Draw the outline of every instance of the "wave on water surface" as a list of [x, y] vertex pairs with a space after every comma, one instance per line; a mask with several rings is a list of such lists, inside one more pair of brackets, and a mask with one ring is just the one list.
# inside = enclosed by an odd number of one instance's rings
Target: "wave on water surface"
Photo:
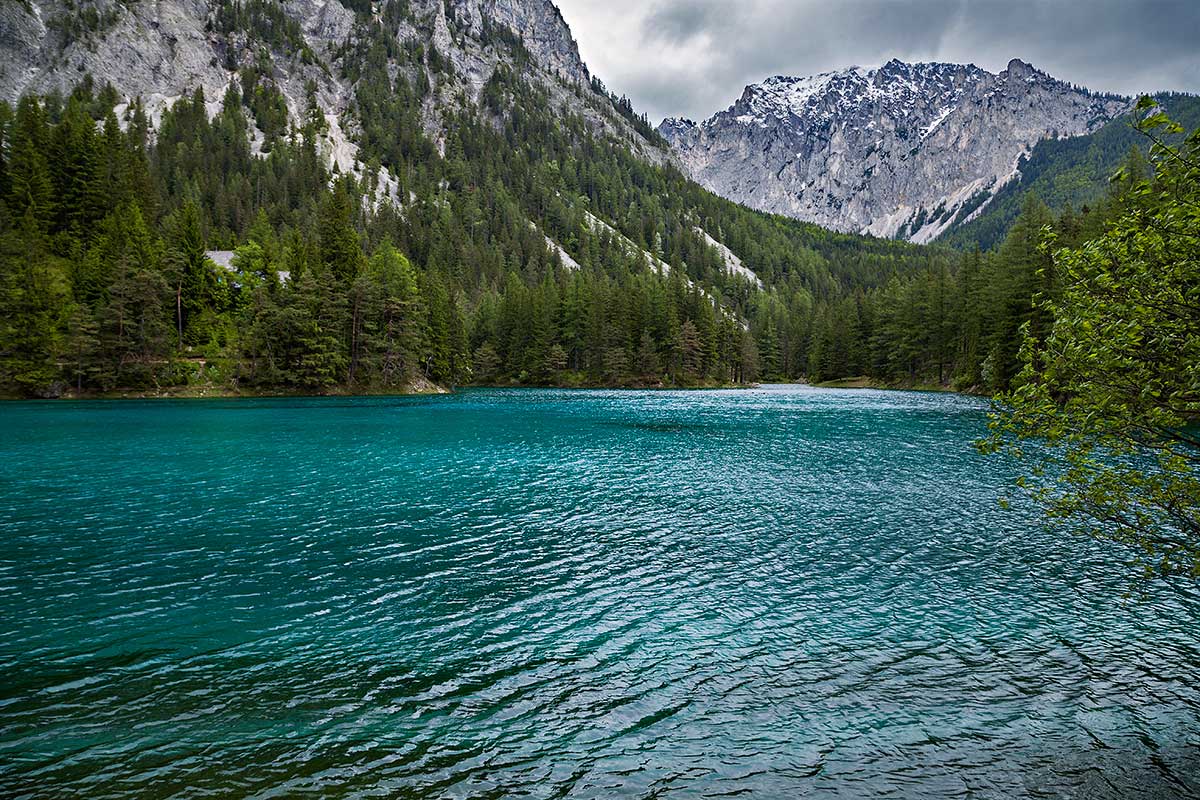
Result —
[[744, 392], [632, 392], [471, 391], [444, 398], [7, 405], [0, 422], [0, 794], [9, 797], [239, 796], [560, 797], [1200, 797], [1200, 600], [1193, 582], [1131, 588], [1122, 553], [1095, 541], [1046, 531], [1032, 508], [999, 509], [1014, 465], [976, 455], [971, 443], [983, 433], [985, 404], [957, 396], [766, 387]]

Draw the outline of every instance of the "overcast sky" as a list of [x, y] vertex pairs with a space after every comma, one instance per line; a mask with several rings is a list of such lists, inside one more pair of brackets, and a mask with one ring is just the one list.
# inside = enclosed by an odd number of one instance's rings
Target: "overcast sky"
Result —
[[1096, 89], [1130, 94], [1160, 90], [1200, 91], [1200, 0], [556, 0], [574, 33], [589, 68], [615, 92], [625, 94], [656, 123], [665, 116], [685, 116], [699, 120], [731, 105], [746, 85], [776, 74], [804, 76], [854, 65], [875, 66], [890, 60], [972, 62], [995, 73], [1017, 56], [1063, 80]]

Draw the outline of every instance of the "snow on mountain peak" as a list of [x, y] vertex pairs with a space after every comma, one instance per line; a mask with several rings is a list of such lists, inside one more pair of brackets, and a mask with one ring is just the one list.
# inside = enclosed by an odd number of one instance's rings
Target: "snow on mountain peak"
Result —
[[730, 109], [740, 123], [766, 126], [795, 117], [813, 121], [827, 121], [864, 111], [881, 111], [904, 116], [924, 110], [935, 117], [954, 105], [960, 96], [989, 77], [989, 73], [977, 67], [938, 63], [910, 64], [894, 59], [879, 67], [870, 69], [857, 66], [806, 77], [776, 76], [748, 87], [740, 100]]
[[1016, 58], [998, 75], [971, 64], [907, 63], [894, 58], [875, 68], [853, 67], [806, 77], [775, 76], [748, 87], [735, 104], [698, 125], [664, 124], [661, 130], [692, 177], [718, 194], [768, 212], [788, 215], [842, 230], [927, 241], [978, 212], [1019, 169], [1020, 157], [1043, 138], [1084, 134], [1129, 109], [1129, 98], [1094, 94], [1058, 80]]

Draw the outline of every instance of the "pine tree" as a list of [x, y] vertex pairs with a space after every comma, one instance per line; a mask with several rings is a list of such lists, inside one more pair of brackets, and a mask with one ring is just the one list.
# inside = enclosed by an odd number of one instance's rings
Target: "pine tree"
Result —
[[348, 285], [357, 277], [364, 265], [364, 258], [355, 222], [357, 215], [357, 200], [352, 192], [349, 178], [343, 178], [336, 183], [332, 192], [327, 195], [322, 206], [319, 224], [321, 260], [333, 277], [344, 285]]
[[641, 336], [635, 362], [635, 367], [640, 378], [649, 381], [657, 380], [661, 374], [661, 363], [656, 343], [649, 330], [643, 330]]
[[991, 324], [986, 344], [990, 366], [990, 386], [996, 390], [1006, 389], [1019, 369], [1018, 353], [1021, 343], [1021, 327], [1037, 315], [1038, 336], [1044, 330], [1045, 320], [1034, 312], [1034, 298], [1045, 286], [1043, 275], [1054, 268], [1049, 253], [1043, 246], [1043, 230], [1053, 222], [1048, 209], [1036, 196], [1028, 194], [1023, 202], [1021, 213], [997, 254], [995, 263], [997, 272], [993, 284]]
[[225, 308], [229, 300], [228, 288], [223, 277], [207, 256], [199, 206], [194, 200], [188, 200], [168, 222], [165, 263], [175, 292], [175, 310], [177, 339], [179, 347], [204, 343], [212, 334], [214, 325], [213, 316]]
[[33, 221], [34, 229], [29, 235], [39, 235], [49, 232], [51, 224], [57, 213], [57, 206], [53, 200], [54, 192], [47, 160], [49, 132], [43, 107], [36, 99], [25, 97], [19, 103], [12, 127], [10, 151], [8, 161], [8, 177], [10, 188], [7, 204], [13, 219], [21, 220], [27, 217]]
[[297, 281], [292, 292], [292, 300], [284, 320], [286, 326], [285, 335], [289, 340], [290, 359], [285, 376], [287, 381], [300, 388], [322, 391], [330, 389], [345, 380], [348, 360], [342, 335], [346, 314], [344, 297], [335, 290], [331, 276], [323, 268], [305, 272]]
[[70, 302], [69, 282], [63, 265], [49, 253], [46, 240], [31, 206], [26, 209], [19, 227], [3, 236], [0, 253], [0, 382], [26, 395], [56, 394], [58, 390], [55, 385], [61, 375], [57, 360], [63, 348], [63, 330]]
[[58, 202], [55, 230], [67, 232], [76, 239], [87, 240], [94, 225], [104, 217], [111, 201], [110, 187], [106, 184], [103, 157], [97, 142], [95, 123], [79, 98], [71, 97], [61, 120], [54, 128], [49, 145], [52, 181]]
[[680, 355], [682, 373], [685, 378], [691, 381], [695, 381], [702, 377], [704, 366], [704, 344], [699, 331], [690, 320], [683, 323], [680, 330], [677, 348]]
[[114, 259], [110, 269], [112, 278], [98, 315], [97, 378], [102, 388], [109, 389], [116, 387], [141, 388], [157, 384], [166, 370], [170, 348], [170, 309], [172, 293], [160, 265], [157, 249], [136, 207], [127, 207], [116, 212], [110, 222], [108, 234], [114, 240], [108, 245]]
[[406, 257], [385, 240], [372, 256], [365, 271], [355, 283], [351, 293], [353, 297], [351, 347], [351, 364], [352, 376], [359, 362], [363, 364], [366, 380], [385, 386], [400, 386], [417, 373], [426, 312], [420, 294], [416, 271]]
[[99, 328], [93, 315], [86, 305], [75, 303], [70, 306], [65, 325], [65, 334], [63, 342], [63, 354], [68, 365], [68, 376], [74, 384], [77, 395], [82, 393], [85, 384], [90, 386], [98, 370], [95, 360], [99, 344], [98, 334]]

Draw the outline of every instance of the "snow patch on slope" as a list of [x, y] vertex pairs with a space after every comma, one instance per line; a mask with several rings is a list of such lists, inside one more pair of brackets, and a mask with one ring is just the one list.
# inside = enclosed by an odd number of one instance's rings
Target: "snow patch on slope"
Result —
[[740, 113], [736, 120], [744, 125], [755, 124], [766, 128], [772, 120], [784, 121], [792, 117], [824, 121], [841, 117], [868, 104], [879, 105], [895, 117], [906, 118], [913, 115], [930, 96], [933, 88], [949, 102], [935, 121], [926, 127], [926, 136], [954, 111], [958, 100], [988, 77], [988, 73], [976, 67], [963, 68], [952, 64], [906, 64], [894, 60], [880, 67], [871, 69], [857, 67], [805, 77], [775, 76], [757, 85], [748, 87], [741, 101], [734, 106]]
[[584, 213], [585, 221], [590, 231], [596, 234], [607, 234], [618, 247], [629, 256], [645, 259], [649, 266], [665, 275], [671, 272], [670, 265], [643, 249], [619, 231], [590, 212], [585, 210]]
[[925, 139], [930, 135], [956, 110], [956, 106], [951, 106], [944, 109], [933, 121], [928, 124], [921, 134], [921, 140]]
[[530, 221], [528, 226], [532, 229], [542, 234], [548, 249], [553, 253], [557, 254], [561, 261], [564, 268], [573, 271], [577, 271], [582, 269], [581, 265], [559, 244], [543, 232], [534, 222]]
[[694, 226], [693, 231], [702, 237], [710, 247], [714, 248], [723, 259], [727, 271], [752, 282], [760, 288], [764, 288], [762, 282], [754, 272], [744, 265], [741, 259], [722, 243], [713, 237], [705, 230], [698, 226]]

